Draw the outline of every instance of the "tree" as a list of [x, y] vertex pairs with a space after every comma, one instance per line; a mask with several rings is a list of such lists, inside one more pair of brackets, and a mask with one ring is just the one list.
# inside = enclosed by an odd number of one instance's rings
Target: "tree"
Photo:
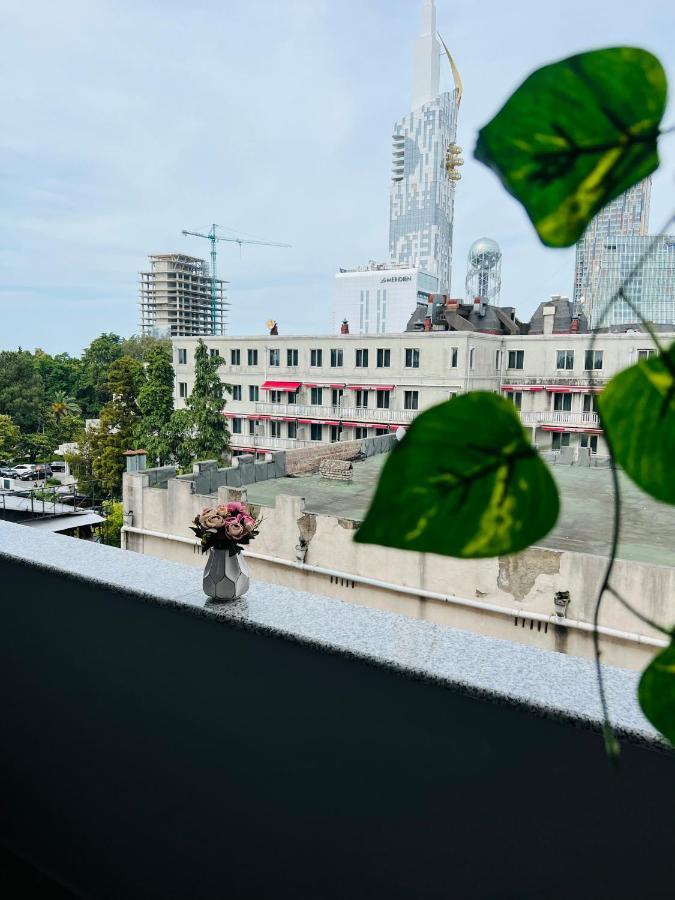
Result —
[[144, 380], [143, 366], [137, 361], [129, 357], [120, 357], [111, 364], [105, 388], [112, 398], [101, 409], [99, 428], [91, 433], [92, 473], [95, 480], [99, 482], [105, 492], [110, 494], [119, 493], [123, 473], [125, 465], [123, 452], [133, 447], [135, 428], [140, 418], [137, 397]]
[[167, 428], [173, 414], [173, 396], [174, 372], [170, 354], [163, 345], [158, 342], [148, 347], [146, 359], [146, 379], [138, 393], [138, 407], [142, 418], [136, 427], [135, 436], [136, 446], [147, 450], [149, 463], [161, 465], [171, 459], [171, 445], [167, 438]]
[[108, 378], [111, 365], [123, 355], [121, 346], [122, 340], [120, 336], [113, 333], [104, 333], [94, 340], [83, 352], [81, 363], [81, 376], [80, 387], [77, 394], [77, 400], [81, 404], [85, 417], [96, 417], [102, 406], [112, 398], [108, 386]]
[[193, 459], [193, 444], [192, 440], [193, 428], [190, 412], [186, 409], [179, 409], [174, 411], [164, 431], [164, 437], [168, 450], [167, 458], [177, 465], [180, 470], [189, 470]]
[[52, 356], [37, 348], [34, 355], [35, 364], [44, 384], [45, 396], [47, 400], [52, 400], [55, 394], [60, 392], [68, 396], [75, 397], [80, 389], [81, 385], [81, 361], [64, 353]]
[[37, 432], [44, 421], [44, 386], [32, 354], [20, 349], [16, 351], [0, 351], [0, 413], [10, 416], [15, 424], [24, 432]]
[[159, 347], [163, 349], [171, 360], [172, 347], [170, 339], [166, 338], [160, 338], [150, 335], [133, 335], [122, 341], [121, 348], [123, 355], [129, 356], [141, 362], [147, 363], [149, 359], [149, 354], [154, 348]]
[[50, 462], [57, 445], [49, 434], [45, 433], [37, 432], [35, 433], [22, 433], [20, 439], [18, 449], [18, 455], [22, 458], [28, 458], [32, 463], [43, 462]]
[[222, 459], [224, 452], [230, 447], [230, 433], [223, 412], [225, 404], [224, 392], [232, 389], [221, 381], [218, 371], [220, 361], [218, 357], [211, 357], [204, 342], [200, 338], [195, 353], [195, 381], [192, 393], [186, 403], [193, 431], [190, 441], [193, 459]]
[[0, 417], [0, 461], [7, 462], [13, 461], [18, 449], [21, 434], [19, 428], [15, 425], [10, 416], [2, 414]]
[[64, 391], [55, 391], [52, 396], [52, 401], [50, 407], [50, 411], [57, 423], [67, 416], [75, 418], [79, 417], [82, 413], [80, 407], [72, 396], [68, 396]]

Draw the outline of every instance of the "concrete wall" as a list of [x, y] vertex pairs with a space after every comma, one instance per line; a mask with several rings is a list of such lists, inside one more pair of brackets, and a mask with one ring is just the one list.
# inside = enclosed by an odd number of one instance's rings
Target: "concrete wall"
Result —
[[[387, 582], [400, 586], [494, 603], [506, 609], [554, 615], [554, 595], [558, 591], [570, 591], [569, 618], [591, 623], [597, 589], [604, 574], [605, 557], [533, 547], [515, 556], [482, 560], [462, 560], [428, 554], [417, 554], [352, 542], [356, 522], [307, 512], [300, 498], [279, 496], [275, 508], [265, 508], [261, 534], [249, 548], [253, 552], [297, 563], [301, 540], [306, 544], [305, 564]], [[395, 591], [356, 583], [348, 579], [296, 569], [250, 558], [252, 577], [367, 606], [579, 656], [593, 656], [591, 634], [552, 625], [539, 625], [518, 617], [469, 609], [441, 600], [425, 599]], [[171, 534], [190, 541], [189, 524], [198, 511], [214, 502], [215, 497], [192, 493], [189, 483], [171, 480], [166, 491], [143, 487], [143, 475], [127, 475], [124, 488], [125, 509], [134, 509], [133, 527], [168, 535], [162, 538], [126, 533], [126, 548], [157, 557], [200, 566], [204, 563], [192, 544], [169, 539]], [[656, 621], [671, 622], [675, 603], [675, 569], [618, 560], [613, 581], [616, 587]], [[603, 658], [607, 663], [636, 669], [643, 667], [655, 652], [653, 647], [619, 639], [603, 638]], [[661, 638], [623, 609], [616, 601], [606, 598], [600, 624], [623, 631]], [[228, 500], [228, 488], [218, 489], [218, 501]]]

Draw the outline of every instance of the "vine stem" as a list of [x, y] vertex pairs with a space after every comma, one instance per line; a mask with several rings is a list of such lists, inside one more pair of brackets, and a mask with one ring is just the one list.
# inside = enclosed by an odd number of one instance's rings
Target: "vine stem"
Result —
[[[605, 438], [609, 454], [614, 508], [612, 522], [612, 531], [608, 561], [595, 603], [593, 619], [593, 636], [594, 656], [599, 696], [603, 719], [603, 735], [606, 751], [611, 760], [617, 760], [620, 749], [611, 721], [601, 661], [600, 636], [598, 630], [601, 608], [605, 593], [618, 597], [617, 592], [609, 585], [616, 561], [619, 543], [621, 522], [621, 492], [617, 466], [610, 437], [605, 425], [601, 411], [599, 411], [600, 422]], [[626, 296], [625, 292], [656, 247], [659, 240], [675, 220], [674, 210], [640, 258], [608, 302], [592, 335], [590, 349], [593, 356], [599, 332], [609, 312], [619, 299]], [[654, 342], [660, 352], [661, 347], [652, 324], [647, 323], [633, 302], [629, 300], [630, 308], [634, 311]], [[590, 369], [589, 387], [594, 388], [594, 369]]]

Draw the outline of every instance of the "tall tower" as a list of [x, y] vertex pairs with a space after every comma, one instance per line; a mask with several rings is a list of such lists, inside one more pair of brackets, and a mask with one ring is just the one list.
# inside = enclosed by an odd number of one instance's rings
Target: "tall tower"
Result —
[[461, 94], [461, 86], [453, 62], [449, 59], [455, 85], [454, 91], [440, 93], [440, 63], [441, 47], [436, 36], [436, 13], [434, 0], [423, 0], [421, 33], [415, 44], [412, 101], [412, 111], [396, 123], [393, 128], [392, 177], [390, 193], [390, 256], [393, 263], [421, 269], [438, 279], [440, 292], [448, 292], [451, 284], [452, 239], [455, 182], [459, 178], [454, 167], [461, 163], [455, 144], [458, 111]]

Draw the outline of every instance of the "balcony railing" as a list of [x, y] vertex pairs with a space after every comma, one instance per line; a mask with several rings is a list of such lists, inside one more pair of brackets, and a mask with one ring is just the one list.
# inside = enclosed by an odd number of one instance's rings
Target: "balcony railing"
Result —
[[521, 420], [524, 425], [534, 426], [539, 425], [553, 425], [558, 424], [562, 425], [579, 426], [587, 425], [591, 427], [600, 427], [599, 417], [597, 413], [587, 412], [549, 411], [543, 411], [539, 412], [527, 412], [521, 413]]
[[419, 410], [405, 410], [371, 407], [324, 406], [274, 403], [262, 403], [256, 403], [255, 409], [258, 414], [334, 420], [349, 420], [353, 419], [366, 422], [407, 423], [413, 421]]
[[231, 436], [231, 444], [234, 449], [238, 449], [242, 447], [247, 447], [273, 450], [296, 449], [301, 449], [306, 447], [315, 445], [321, 442], [278, 437], [273, 437], [262, 435], [245, 435], [237, 434]]

